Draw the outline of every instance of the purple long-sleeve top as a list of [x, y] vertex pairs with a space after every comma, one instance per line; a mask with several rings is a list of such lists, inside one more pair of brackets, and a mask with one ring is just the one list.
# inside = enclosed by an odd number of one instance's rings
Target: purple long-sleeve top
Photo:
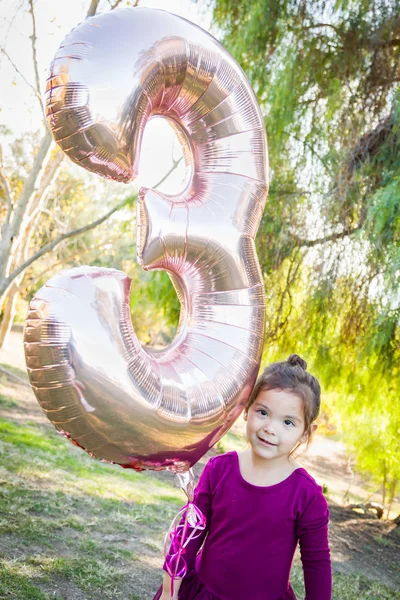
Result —
[[[289, 582], [291, 566], [296, 547], [299, 542], [305, 582], [306, 600], [331, 600], [331, 568], [328, 541], [328, 525], [329, 511], [321, 488], [304, 468], [298, 468], [285, 480], [277, 484], [265, 487], [256, 486], [246, 481], [241, 475], [238, 456], [235, 451], [209, 459], [196, 488], [194, 500], [207, 519], [207, 527], [203, 534], [189, 543], [184, 556], [188, 566], [188, 573], [195, 568], [197, 576], [211, 594], [221, 600], [289, 600], [295, 598]], [[196, 558], [197, 553], [204, 541], [204, 546]]]

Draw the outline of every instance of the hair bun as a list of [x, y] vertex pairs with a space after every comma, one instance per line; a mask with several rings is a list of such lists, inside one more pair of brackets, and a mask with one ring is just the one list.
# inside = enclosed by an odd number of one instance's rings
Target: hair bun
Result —
[[291, 366], [298, 366], [305, 370], [307, 369], [307, 362], [298, 355], [296, 354], [291, 354], [288, 358], [286, 362]]

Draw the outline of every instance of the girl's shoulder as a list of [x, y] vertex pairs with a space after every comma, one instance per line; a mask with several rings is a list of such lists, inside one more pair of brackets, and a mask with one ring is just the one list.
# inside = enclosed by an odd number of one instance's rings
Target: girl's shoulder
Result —
[[208, 461], [206, 466], [211, 470], [222, 469], [226, 468], [233, 464], [236, 459], [236, 453], [233, 451], [222, 454], [219, 454], [211, 457]]
[[235, 470], [235, 463], [236, 459], [235, 452], [227, 452], [227, 453], [216, 455], [210, 458], [206, 464], [204, 471], [206, 471], [210, 481], [215, 483], [224, 479]]
[[322, 489], [321, 487], [311, 475], [305, 468], [299, 465], [293, 472], [298, 476], [300, 484], [314, 491]]
[[299, 507], [304, 507], [311, 506], [315, 507], [319, 506], [321, 510], [325, 510], [327, 506], [327, 502], [324, 496], [322, 487], [316, 481], [305, 468], [301, 467], [295, 470], [294, 473], [296, 481], [296, 486], [295, 495], [297, 499]]

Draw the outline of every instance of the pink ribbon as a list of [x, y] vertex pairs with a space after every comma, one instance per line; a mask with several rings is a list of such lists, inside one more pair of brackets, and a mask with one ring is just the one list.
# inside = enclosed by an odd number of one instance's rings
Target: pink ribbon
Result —
[[165, 538], [165, 551], [166, 551], [168, 540], [170, 543], [170, 547], [165, 559], [165, 563], [166, 569], [171, 578], [171, 597], [173, 600], [174, 594], [174, 584], [175, 580], [182, 578], [187, 574], [187, 565], [183, 556], [190, 541], [199, 537], [204, 530], [206, 523], [206, 519], [202, 512], [193, 502], [189, 501], [185, 506], [183, 506], [173, 520]]

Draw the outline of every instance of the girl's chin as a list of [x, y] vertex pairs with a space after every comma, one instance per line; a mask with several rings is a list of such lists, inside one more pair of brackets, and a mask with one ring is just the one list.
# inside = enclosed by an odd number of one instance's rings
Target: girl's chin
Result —
[[277, 454], [277, 447], [275, 446], [270, 446], [261, 444], [263, 443], [259, 443], [252, 447], [254, 453], [261, 456], [270, 457]]

